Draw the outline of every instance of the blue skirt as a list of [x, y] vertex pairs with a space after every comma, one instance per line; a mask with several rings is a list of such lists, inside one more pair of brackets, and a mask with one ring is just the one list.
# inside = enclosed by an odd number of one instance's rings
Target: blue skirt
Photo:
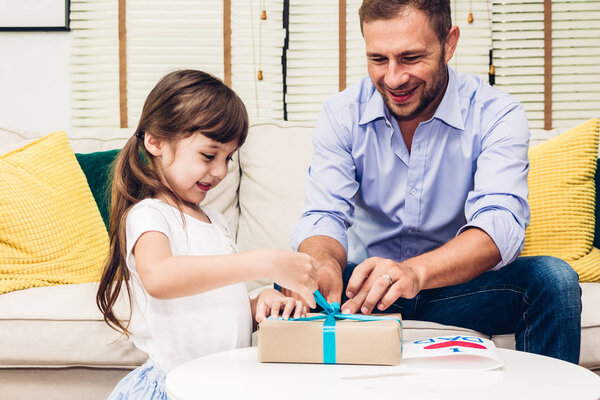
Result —
[[164, 372], [149, 359], [145, 364], [132, 371], [119, 382], [107, 400], [167, 400], [165, 388], [165, 382], [166, 376]]

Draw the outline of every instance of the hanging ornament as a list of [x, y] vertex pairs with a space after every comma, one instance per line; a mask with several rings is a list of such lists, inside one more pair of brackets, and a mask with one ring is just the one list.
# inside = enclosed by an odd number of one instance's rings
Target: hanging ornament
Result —
[[472, 24], [474, 20], [472, 9], [472, 0], [470, 0], [469, 5], [469, 11], [468, 15], [467, 20], [469, 24]]
[[262, 60], [262, 27], [263, 23], [267, 18], [266, 8], [265, 4], [265, 0], [260, 0], [260, 6], [262, 10], [260, 17], [259, 25], [258, 40], [258, 66], [257, 81], [263, 81]]

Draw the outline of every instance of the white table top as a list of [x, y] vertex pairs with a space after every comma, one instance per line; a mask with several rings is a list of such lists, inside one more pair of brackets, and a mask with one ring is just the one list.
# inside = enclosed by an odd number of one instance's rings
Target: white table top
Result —
[[562, 399], [600, 399], [600, 377], [587, 369], [552, 358], [506, 349], [497, 349], [505, 365], [501, 368], [487, 371], [424, 369], [416, 370], [407, 362], [394, 366], [375, 366], [263, 363], [258, 362], [256, 346], [219, 353], [199, 358], [177, 367], [167, 375], [166, 387], [169, 398], [175, 400], [206, 398], [249, 399], [322, 399], [355, 398], [370, 399], [364, 396], [378, 396], [374, 399], [394, 398], [415, 399], [481, 399], [483, 394], [488, 399]]

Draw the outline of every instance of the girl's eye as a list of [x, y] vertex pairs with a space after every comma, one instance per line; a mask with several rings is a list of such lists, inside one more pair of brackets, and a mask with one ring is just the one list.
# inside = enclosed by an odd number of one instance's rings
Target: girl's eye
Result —
[[214, 155], [204, 154], [206, 153], [201, 153], [202, 155], [203, 156], [208, 160], [210, 161], [213, 160], [215, 156]]
[[227, 162], [231, 162], [233, 158], [231, 157], [233, 156], [228, 156], [226, 159]]

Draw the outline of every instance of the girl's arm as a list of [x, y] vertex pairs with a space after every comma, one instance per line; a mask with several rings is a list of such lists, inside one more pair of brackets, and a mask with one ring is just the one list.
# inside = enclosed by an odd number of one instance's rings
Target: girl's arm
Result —
[[133, 251], [139, 276], [146, 291], [153, 297], [164, 299], [182, 297], [200, 293], [236, 283], [260, 279], [269, 279], [300, 294], [311, 307], [317, 306], [311, 294], [317, 289], [317, 261], [305, 254], [273, 249], [256, 250], [228, 255], [200, 256], [172, 256], [167, 236], [160, 232], [150, 231], [141, 235], [134, 246]]

